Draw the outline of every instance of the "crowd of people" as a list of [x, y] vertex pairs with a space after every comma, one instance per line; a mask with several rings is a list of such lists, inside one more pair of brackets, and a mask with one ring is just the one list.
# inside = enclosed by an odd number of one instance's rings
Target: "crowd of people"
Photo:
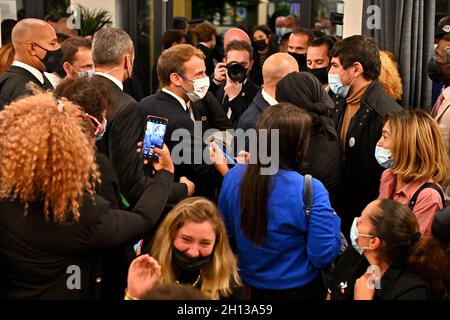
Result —
[[[204, 21], [193, 29], [186, 28], [186, 19], [175, 20], [177, 28], [167, 30], [162, 37], [164, 49], [151, 71], [160, 88], [150, 96], [138, 100], [126, 92], [125, 84], [133, 75], [136, 48], [128, 33], [118, 28], [103, 28], [87, 39], [72, 34], [60, 37], [48, 20], [26, 19], [16, 22], [11, 31], [10, 43], [0, 49], [0, 299], [100, 299], [113, 301], [150, 299], [307, 300], [437, 300], [450, 299], [450, 207], [445, 208], [449, 198], [450, 62], [450, 20], [442, 19], [436, 29], [436, 53], [426, 70], [440, 91], [432, 108], [413, 109], [402, 105], [402, 81], [393, 53], [381, 51], [373, 37], [358, 35], [339, 40], [324, 23], [322, 30], [301, 28], [292, 16], [277, 18], [273, 32], [267, 25], [256, 25], [250, 32], [232, 27], [220, 38], [214, 25]], [[141, 151], [148, 118], [161, 119], [163, 147], [150, 150], [154, 157], [144, 159]]]

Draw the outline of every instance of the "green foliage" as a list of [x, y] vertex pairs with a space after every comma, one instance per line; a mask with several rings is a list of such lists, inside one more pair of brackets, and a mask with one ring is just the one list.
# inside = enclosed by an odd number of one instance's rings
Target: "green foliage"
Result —
[[80, 5], [81, 13], [81, 36], [85, 36], [94, 35], [94, 33], [106, 26], [112, 24], [111, 16], [109, 12], [103, 9], [98, 9], [90, 10]]
[[286, 16], [290, 14], [290, 5], [287, 1], [283, 1], [279, 3], [278, 3], [276, 7], [275, 14], [279, 16]]

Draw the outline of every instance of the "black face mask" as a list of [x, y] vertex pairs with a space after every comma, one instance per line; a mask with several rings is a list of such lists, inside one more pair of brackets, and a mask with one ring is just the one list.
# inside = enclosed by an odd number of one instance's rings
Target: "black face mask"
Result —
[[182, 273], [187, 273], [191, 274], [195, 273], [199, 273], [203, 266], [209, 263], [211, 259], [211, 255], [204, 257], [191, 258], [184, 253], [180, 251], [172, 245], [172, 261], [175, 267], [175, 269]]
[[268, 43], [267, 45], [264, 39], [260, 39], [262, 40], [258, 40], [253, 42], [253, 46], [257, 51], [261, 51], [265, 50], [268, 46]]
[[432, 81], [436, 83], [440, 83], [445, 82], [446, 78], [442, 73], [441, 69], [442, 65], [434, 58], [431, 58], [427, 66], [427, 72], [429, 77]]
[[288, 52], [291, 56], [295, 58], [297, 62], [299, 67], [299, 71], [306, 71], [307, 65], [307, 55], [305, 54], [301, 54], [292, 52]]
[[321, 68], [313, 69], [307, 68], [307, 72], [311, 73], [312, 74], [324, 85], [328, 83], [328, 71], [329, 71], [328, 67], [325, 67]]
[[58, 49], [53, 51], [48, 50], [36, 44], [38, 47], [46, 51], [46, 56], [42, 59], [38, 58], [44, 65], [47, 73], [52, 73], [56, 71], [60, 66], [62, 61], [63, 56], [63, 52], [61, 48]]

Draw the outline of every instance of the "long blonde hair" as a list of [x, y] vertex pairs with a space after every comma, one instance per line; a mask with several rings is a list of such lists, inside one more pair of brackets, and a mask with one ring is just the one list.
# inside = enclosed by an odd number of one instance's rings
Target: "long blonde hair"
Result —
[[389, 122], [391, 133], [392, 145], [392, 155], [394, 163], [392, 169], [393, 173], [398, 176], [406, 183], [432, 178], [436, 183], [443, 184], [446, 180], [448, 176], [449, 161], [445, 146], [443, 135], [436, 121], [429, 115], [423, 111], [419, 110], [411, 110], [389, 115], [386, 118], [386, 122]]
[[[12, 200], [19, 199], [25, 204], [25, 213], [30, 202], [43, 202], [45, 219], [51, 218], [53, 221], [62, 222], [69, 218], [78, 220], [81, 198], [86, 191], [93, 196], [96, 183], [100, 177], [96, 163], [93, 145], [88, 136], [84, 124], [83, 113], [79, 107], [68, 101], [57, 102], [51, 93], [37, 93], [37, 94], [14, 102], [7, 106], [0, 114], [0, 198]], [[66, 215], [72, 213], [72, 218]]]
[[176, 281], [172, 264], [172, 247], [178, 230], [187, 222], [201, 223], [206, 221], [210, 222], [216, 235], [216, 240], [211, 260], [202, 270], [202, 279], [201, 292], [206, 296], [212, 299], [218, 299], [221, 297], [228, 297], [231, 293], [231, 286], [241, 284], [237, 269], [237, 261], [233, 253], [229, 244], [224, 224], [218, 209], [215, 204], [205, 198], [195, 197], [183, 200], [168, 214], [157, 231], [150, 253], [160, 264], [162, 273], [160, 280], [161, 283], [175, 283]]

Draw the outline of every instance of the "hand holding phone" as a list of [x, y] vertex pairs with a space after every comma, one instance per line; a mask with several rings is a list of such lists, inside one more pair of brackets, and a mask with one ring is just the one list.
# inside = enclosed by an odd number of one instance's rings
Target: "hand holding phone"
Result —
[[153, 116], [147, 116], [147, 120], [142, 148], [142, 156], [146, 159], [157, 160], [158, 156], [152, 152], [156, 148], [163, 149], [164, 139], [168, 121], [167, 119]]
[[[212, 147], [213, 151], [211, 154], [212, 161], [216, 164], [229, 164], [234, 166], [237, 165], [236, 161], [234, 160], [232, 156], [228, 154], [225, 150], [225, 147], [220, 143], [213, 142], [212, 144], [211, 142], [211, 149]], [[221, 161], [220, 157], [221, 157], [223, 156], [225, 161]], [[216, 155], [217, 151], [219, 154]]]

